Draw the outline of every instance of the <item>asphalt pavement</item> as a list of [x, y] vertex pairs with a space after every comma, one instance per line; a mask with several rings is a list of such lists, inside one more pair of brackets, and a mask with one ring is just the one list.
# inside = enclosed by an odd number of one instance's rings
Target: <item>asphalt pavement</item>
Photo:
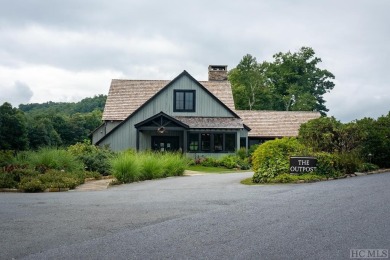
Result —
[[390, 249], [390, 173], [380, 174], [306, 184], [246, 186], [239, 183], [242, 179], [250, 177], [252, 173], [235, 173], [177, 177], [123, 185], [99, 191], [73, 191], [58, 193], [0, 193], [0, 259], [226, 259], [350, 259], [350, 249]]

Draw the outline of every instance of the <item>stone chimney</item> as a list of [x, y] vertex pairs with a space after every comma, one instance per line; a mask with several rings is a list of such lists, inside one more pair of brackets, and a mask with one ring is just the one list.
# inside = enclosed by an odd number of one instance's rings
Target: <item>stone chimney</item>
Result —
[[211, 81], [226, 81], [227, 79], [227, 65], [209, 65], [208, 70], [208, 80]]

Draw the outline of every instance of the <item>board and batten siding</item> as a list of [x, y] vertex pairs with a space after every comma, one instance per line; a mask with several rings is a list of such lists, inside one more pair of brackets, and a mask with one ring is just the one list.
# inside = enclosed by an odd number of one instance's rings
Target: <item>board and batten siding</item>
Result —
[[99, 146], [103, 146], [107, 145], [114, 151], [118, 151], [125, 150], [131, 148], [135, 149], [136, 147], [136, 131], [133, 132], [135, 133], [134, 135], [130, 134], [134, 131], [132, 129], [133, 127], [135, 131], [134, 125], [134, 123], [131, 127], [130, 124], [132, 120], [128, 120], [128, 121], [121, 125], [113, 131], [116, 131], [112, 133], [107, 136], [101, 141], [100, 140]]
[[103, 124], [99, 126], [92, 134], [92, 144], [95, 144], [97, 142], [106, 135], [106, 126]]
[[92, 137], [92, 144], [95, 144], [108, 133], [118, 125], [119, 125], [121, 121], [106, 121], [105, 123], [100, 126], [93, 132]]
[[[137, 132], [134, 125], [147, 119], [157, 114], [161, 111], [171, 116], [190, 116], [213, 117], [235, 117], [232, 113], [211, 96], [193, 80], [187, 76], [183, 75], [156, 96], [153, 97], [151, 101], [146, 103], [147, 104], [137, 111], [117, 128], [108, 136], [101, 141], [99, 145], [109, 145], [111, 149], [115, 151], [124, 150], [130, 148], [136, 149]], [[195, 99], [195, 112], [173, 112], [174, 106], [174, 90], [196, 90]], [[146, 138], [139, 148], [145, 147], [147, 140]]]
[[[143, 113], [144, 120], [162, 111], [167, 114], [171, 116], [191, 116], [214, 117], [233, 117], [234, 115], [228, 110], [219, 103], [213, 98], [202, 88], [195, 82], [191, 79], [185, 75], [184, 75], [176, 81], [166, 89], [158, 95], [153, 98], [152, 102], [148, 103], [147, 106], [143, 107], [139, 112]], [[174, 112], [174, 90], [195, 90], [195, 112]]]

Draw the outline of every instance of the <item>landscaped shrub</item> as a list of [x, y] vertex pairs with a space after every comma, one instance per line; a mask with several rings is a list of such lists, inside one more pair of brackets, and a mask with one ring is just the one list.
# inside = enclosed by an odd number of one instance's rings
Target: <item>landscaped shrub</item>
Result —
[[1, 172], [0, 170], [0, 188], [16, 188], [18, 184], [14, 179], [12, 175], [10, 173], [6, 172]]
[[256, 151], [259, 146], [259, 144], [253, 144], [255, 145], [251, 145], [248, 150], [248, 157], [250, 158], [250, 162], [252, 159], [253, 153]]
[[146, 152], [140, 153], [126, 152], [119, 155], [114, 159], [112, 161], [112, 166], [113, 176], [120, 182], [124, 183], [172, 176], [178, 176], [183, 174], [187, 164], [187, 159], [180, 154], [168, 153], [160, 153]]
[[37, 171], [32, 169], [24, 168], [13, 168], [9, 173], [13, 178], [16, 182], [20, 182], [23, 178], [30, 178], [37, 177], [40, 173]]
[[242, 160], [246, 159], [247, 157], [247, 152], [246, 148], [243, 147], [241, 148], [236, 151], [236, 155]]
[[90, 154], [85, 154], [78, 157], [81, 161], [82, 160], [86, 167], [86, 170], [98, 172], [104, 176], [112, 174], [110, 172], [110, 159], [113, 158], [113, 153], [108, 150], [100, 149], [97, 150], [97, 151]]
[[253, 182], [259, 183], [260, 182], [268, 182], [268, 179], [272, 179], [281, 174], [289, 173], [289, 157], [296, 155], [304, 155], [307, 153], [305, 147], [295, 138], [283, 138], [265, 142], [259, 146], [253, 154], [252, 161], [254, 173], [253, 178]]
[[77, 142], [77, 143], [68, 147], [67, 149], [72, 155], [77, 156], [82, 155], [87, 153], [91, 153], [97, 150], [98, 148], [95, 146], [90, 144], [90, 142]]
[[132, 182], [140, 180], [141, 174], [141, 166], [138, 160], [136, 155], [130, 152], [125, 152], [120, 154], [116, 157], [117, 158], [112, 159], [111, 163], [112, 167], [112, 173], [113, 175], [119, 182], [126, 183]]
[[295, 176], [290, 174], [284, 173], [282, 174], [281, 174], [272, 179], [266, 179], [271, 183], [291, 183], [295, 181], [296, 181], [294, 177]]
[[307, 174], [299, 175], [285, 174], [281, 174], [272, 179], [269, 179], [269, 183], [288, 183], [307, 182], [314, 182], [322, 180], [323, 177], [320, 176], [315, 174]]
[[63, 149], [47, 148], [42, 148], [37, 151], [31, 151], [20, 153], [17, 157], [18, 162], [25, 163], [29, 165], [29, 167], [33, 168], [43, 173], [50, 169], [63, 170], [68, 171], [66, 172], [83, 170], [84, 168], [83, 163], [74, 156], [69, 152]]
[[82, 172], [82, 176], [84, 176], [84, 178], [87, 178], [99, 180], [102, 179], [102, 175], [98, 172], [90, 171], [84, 171], [79, 173], [81, 174]]
[[320, 153], [316, 153], [317, 163], [316, 175], [317, 174], [322, 175], [327, 177], [328, 178], [333, 178], [341, 176], [341, 173], [338, 168], [338, 164], [337, 162], [338, 160], [337, 155], [328, 153], [326, 152], [318, 152]]
[[0, 188], [17, 188], [22, 179], [27, 178], [32, 179], [39, 176], [39, 172], [36, 171], [32, 169], [22, 168], [17, 167], [19, 166], [12, 165], [6, 168], [5, 167], [6, 171], [1, 171], [0, 174]]
[[363, 172], [368, 172], [377, 170], [380, 168], [376, 165], [371, 163], [363, 163], [359, 166], [358, 171]]
[[35, 151], [20, 152], [12, 161], [12, 163], [0, 169], [0, 188], [18, 188], [27, 192], [38, 192], [43, 191], [48, 188], [67, 188], [72, 189], [81, 184], [84, 183], [85, 178], [93, 178], [97, 179], [101, 177], [100, 173], [94, 172], [87, 172], [83, 170], [83, 163], [75, 158], [72, 154], [65, 150], [61, 150], [46, 148]]
[[95, 146], [88, 143], [77, 143], [69, 147], [68, 151], [75, 156], [84, 163], [86, 171], [94, 171], [98, 172], [103, 175], [107, 175], [111, 174], [110, 171], [111, 167], [110, 166], [110, 161], [114, 156], [114, 152], [113, 152], [107, 148], [100, 148]]
[[19, 184], [18, 187], [19, 189], [24, 191], [27, 192], [43, 192], [46, 188], [46, 186], [38, 179], [40, 178], [23, 178]]
[[237, 156], [233, 155], [224, 155], [220, 160], [220, 165], [225, 167], [229, 169], [238, 168], [239, 168], [239, 163], [237, 162], [241, 159]]
[[350, 152], [340, 153], [336, 154], [338, 159], [338, 167], [343, 174], [352, 174], [356, 172], [361, 164], [362, 164], [362, 161], [360, 157], [357, 152], [352, 151]]
[[203, 157], [199, 159], [197, 164], [199, 164], [206, 167], [216, 167], [220, 166], [220, 161], [218, 159], [210, 157]]
[[12, 164], [14, 161], [14, 152], [10, 150], [0, 150], [0, 167], [3, 167]]
[[84, 174], [75, 172], [76, 173], [70, 173], [62, 171], [54, 170], [50, 170], [43, 174], [39, 175], [38, 179], [40, 180], [43, 185], [47, 188], [66, 188], [73, 189], [84, 182]]
[[156, 178], [162, 178], [164, 173], [162, 157], [158, 154], [146, 153], [141, 154], [137, 155], [139, 162], [141, 166], [141, 176], [142, 180], [150, 180]]
[[[237, 168], [238, 169], [245, 170], [250, 169], [251, 165], [250, 163], [250, 159], [244, 155], [243, 150], [246, 154], [245, 148], [240, 150], [242, 151], [235, 154], [231, 154], [225, 155], [218, 159], [217, 158], [209, 157], [200, 157], [195, 159], [192, 163], [207, 167], [221, 167], [231, 169]], [[188, 164], [191, 165], [191, 163]], [[244, 156], [243, 158], [241, 157]]]
[[275, 178], [279, 175], [289, 173], [289, 162], [283, 158], [275, 158], [273, 159], [269, 159], [267, 160], [262, 164], [260, 166], [254, 174], [253, 177], [253, 182], [259, 183], [260, 182], [269, 182], [269, 179]]
[[163, 165], [163, 171], [164, 177], [171, 176], [179, 176], [183, 175], [188, 162], [187, 158], [183, 157], [184, 156], [179, 153], [167, 153], [162, 157]]
[[241, 170], [249, 170], [251, 167], [250, 159], [248, 158], [244, 158], [243, 160], [239, 160], [238, 163], [239, 166]]
[[329, 178], [336, 178], [342, 176], [346, 174], [352, 174], [357, 171], [362, 164], [359, 155], [353, 152], [347, 153], [332, 153], [334, 154], [324, 152], [320, 152], [315, 154], [317, 158], [317, 166], [316, 173], [325, 176]]

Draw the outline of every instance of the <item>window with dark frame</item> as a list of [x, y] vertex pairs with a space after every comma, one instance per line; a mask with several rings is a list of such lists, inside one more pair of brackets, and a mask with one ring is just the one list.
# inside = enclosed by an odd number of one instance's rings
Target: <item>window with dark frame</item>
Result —
[[225, 150], [230, 152], [234, 152], [236, 149], [236, 141], [235, 134], [225, 134]]
[[174, 112], [195, 112], [195, 90], [174, 90]]
[[199, 134], [190, 133], [188, 137], [189, 144], [188, 148], [189, 146], [189, 151], [198, 151], [199, 149]]
[[214, 134], [214, 151], [217, 152], [223, 151], [223, 134]]
[[241, 137], [240, 140], [240, 148], [246, 148], [246, 138], [245, 137]]
[[[236, 133], [188, 133], [188, 148], [189, 152], [197, 152], [201, 151], [208, 152], [234, 152], [236, 149]], [[200, 145], [199, 143], [200, 140]]]
[[201, 134], [201, 150], [204, 151], [210, 151], [210, 148], [211, 138], [210, 134]]

